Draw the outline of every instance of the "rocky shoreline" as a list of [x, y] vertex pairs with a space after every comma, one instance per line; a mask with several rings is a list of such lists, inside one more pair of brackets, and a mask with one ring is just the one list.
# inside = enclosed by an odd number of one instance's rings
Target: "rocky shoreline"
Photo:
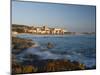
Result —
[[[83, 64], [76, 61], [64, 60], [57, 60], [51, 59], [41, 60], [37, 59], [40, 58], [36, 55], [30, 54], [25, 56], [27, 57], [24, 57], [30, 60], [26, 60], [22, 61], [21, 62], [16, 59], [16, 55], [22, 52], [28, 48], [33, 47], [35, 47], [35, 43], [30, 39], [25, 39], [14, 37], [12, 37], [12, 74], [20, 74], [29, 73], [33, 73], [48, 72], [52, 72], [63, 71], [67, 71], [82, 70], [88, 69], [90, 68], [85, 68], [87, 67]], [[93, 68], [95, 68], [94, 66]]]
[[26, 39], [14, 37], [12, 37], [12, 52], [13, 54], [17, 54], [24, 50], [25, 49], [32, 47], [36, 46], [35, 45], [35, 43], [33, 43], [31, 39]]

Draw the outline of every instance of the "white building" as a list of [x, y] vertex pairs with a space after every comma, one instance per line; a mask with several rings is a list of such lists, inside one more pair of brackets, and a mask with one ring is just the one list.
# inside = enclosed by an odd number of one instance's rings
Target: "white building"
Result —
[[36, 27], [29, 29], [24, 29], [25, 32], [33, 33], [40, 34], [64, 34], [64, 32], [67, 32], [63, 29], [59, 28], [49, 28], [45, 26], [41, 27]]

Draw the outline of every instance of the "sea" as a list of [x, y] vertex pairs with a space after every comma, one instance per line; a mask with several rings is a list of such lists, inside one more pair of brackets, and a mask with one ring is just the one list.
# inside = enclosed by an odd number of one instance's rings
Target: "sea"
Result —
[[[35, 47], [31, 48], [29, 48], [25, 50], [17, 56], [21, 59], [19, 60], [22, 60], [24, 58], [22, 57], [29, 53], [34, 54], [40, 57], [39, 60], [40, 60], [55, 59], [53, 60], [59, 59], [63, 60], [64, 58], [64, 60], [77, 61], [84, 64], [88, 67], [91, 67], [96, 65], [96, 35], [94, 34], [88, 35], [90, 34], [84, 34], [68, 35], [69, 34], [65, 35], [40, 35], [24, 34], [19, 34], [15, 37], [29, 39], [33, 39], [31, 40], [35, 43]], [[53, 46], [50, 48], [48, 48], [48, 42], [51, 45]]]

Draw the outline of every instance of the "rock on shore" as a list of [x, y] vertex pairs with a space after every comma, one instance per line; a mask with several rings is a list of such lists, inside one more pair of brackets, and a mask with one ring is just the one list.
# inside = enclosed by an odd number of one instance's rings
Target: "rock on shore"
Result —
[[34, 42], [30, 39], [26, 39], [14, 37], [12, 37], [12, 53], [16, 54], [19, 53], [25, 49], [32, 47], [34, 47], [35, 43], [32, 43]]
[[17, 74], [30, 73], [36, 73], [47, 72], [51, 72], [66, 71], [80, 70], [84, 70], [85, 69], [85, 65], [83, 64], [79, 64], [81, 63], [74, 61], [76, 62], [72, 62], [68, 60], [55, 60], [50, 59], [46, 60], [41, 60], [33, 61], [27, 62], [29, 61], [21, 63], [15, 63], [17, 62], [13, 63], [12, 68], [13, 69], [12, 72], [13, 74]]

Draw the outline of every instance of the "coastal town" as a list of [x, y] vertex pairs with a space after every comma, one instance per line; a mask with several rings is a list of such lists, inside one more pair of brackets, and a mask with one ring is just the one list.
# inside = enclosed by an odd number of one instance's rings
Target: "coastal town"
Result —
[[90, 34], [88, 35], [95, 34], [95, 32], [74, 32], [67, 30], [69, 29], [57, 28], [53, 28], [55, 27], [51, 28], [48, 26], [42, 25], [44, 26], [39, 27], [35, 27], [35, 25], [31, 26], [26, 25], [12, 24], [12, 35], [14, 35], [14, 36], [21, 33], [35, 34], [40, 35], [63, 35], [67, 34], [78, 35], [85, 35], [83, 34], [87, 35]]
[[25, 26], [21, 25], [23, 26], [16, 25], [12, 25], [12, 32], [13, 34], [22, 33], [26, 33], [39, 34], [49, 34], [53, 35], [54, 34], [58, 35], [62, 35], [66, 32], [68, 31], [61, 28], [52, 28], [45, 26], [40, 27], [30, 26]]

